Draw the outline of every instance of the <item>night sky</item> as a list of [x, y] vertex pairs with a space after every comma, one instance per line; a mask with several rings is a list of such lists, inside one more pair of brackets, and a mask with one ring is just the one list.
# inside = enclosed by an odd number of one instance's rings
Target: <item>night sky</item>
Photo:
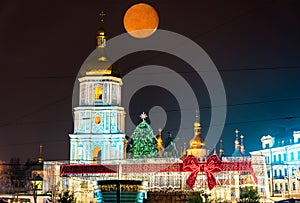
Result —
[[[141, 1], [117, 0], [58, 1], [29, 1], [1, 0], [0, 5], [0, 66], [1, 70], [0, 133], [0, 160], [8, 161], [12, 157], [20, 157], [22, 161], [39, 157], [39, 144], [43, 145], [43, 155], [46, 160], [67, 160], [69, 156], [69, 139], [68, 134], [73, 132], [72, 101], [73, 86], [78, 72], [85, 59], [95, 48], [95, 36], [100, 23], [99, 13], [103, 10], [106, 14], [104, 26], [110, 39], [125, 32], [123, 25], [123, 15], [130, 6]], [[260, 137], [267, 134], [283, 136], [290, 135], [292, 130], [300, 130], [300, 1], [277, 0], [237, 1], [162, 0], [150, 1], [142, 1], [155, 7], [160, 17], [159, 29], [169, 30], [185, 36], [194, 41], [205, 50], [217, 67], [223, 80], [227, 97], [228, 109], [226, 123], [222, 136], [226, 155], [233, 152], [234, 131], [237, 127], [245, 137], [246, 151], [261, 149]], [[189, 81], [198, 98], [204, 137], [209, 124], [210, 114], [210, 101], [202, 81], [194, 77], [189, 66], [171, 55], [154, 52], [132, 54], [121, 59], [118, 63], [122, 75], [142, 65], [155, 64], [171, 68], [184, 75], [185, 79]], [[152, 103], [148, 97], [159, 102], [170, 116], [176, 107], [168, 92], [145, 88], [135, 95], [130, 105], [136, 107], [127, 113], [127, 120], [131, 117], [137, 122], [139, 113], [144, 109], [150, 108]], [[168, 131], [176, 132], [176, 120], [169, 129], [164, 129], [164, 134]], [[192, 134], [186, 136], [188, 140], [192, 138]]]

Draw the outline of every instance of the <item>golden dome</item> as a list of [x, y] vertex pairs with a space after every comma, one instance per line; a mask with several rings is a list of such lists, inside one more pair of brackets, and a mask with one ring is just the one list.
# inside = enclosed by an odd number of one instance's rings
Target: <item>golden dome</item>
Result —
[[201, 139], [202, 138], [197, 137], [194, 137], [190, 142], [190, 149], [197, 149], [202, 148], [206, 145], [205, 144]]
[[97, 42], [97, 46], [95, 50], [90, 55], [82, 65], [80, 70], [80, 74], [83, 76], [112, 76], [121, 78], [120, 77], [120, 72], [118, 67], [116, 63], [111, 63], [105, 52], [106, 42], [106, 34], [105, 30], [102, 27], [97, 30], [97, 38], [96, 36]]

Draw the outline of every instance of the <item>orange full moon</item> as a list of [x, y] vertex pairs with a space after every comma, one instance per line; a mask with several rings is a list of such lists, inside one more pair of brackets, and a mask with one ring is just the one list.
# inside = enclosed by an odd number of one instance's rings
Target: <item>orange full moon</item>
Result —
[[126, 12], [124, 16], [123, 23], [126, 31], [132, 36], [136, 38], [144, 38], [148, 37], [153, 34], [156, 30], [158, 26], [159, 22], [159, 18], [157, 13], [155, 9], [151, 6], [148, 4], [143, 3], [139, 3], [130, 7]]

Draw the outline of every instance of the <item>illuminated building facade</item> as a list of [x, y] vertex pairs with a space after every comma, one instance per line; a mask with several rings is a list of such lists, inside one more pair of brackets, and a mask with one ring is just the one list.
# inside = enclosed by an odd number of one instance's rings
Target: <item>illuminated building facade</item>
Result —
[[265, 158], [270, 191], [271, 191], [271, 196], [275, 197], [290, 198], [295, 197], [300, 198], [300, 185], [299, 181], [300, 177], [300, 131], [293, 131], [292, 135], [279, 138], [274, 137], [270, 135], [266, 135], [261, 138], [262, 148], [261, 150], [253, 151], [249, 153], [253, 156], [263, 155]]
[[125, 120], [125, 112], [123, 107], [121, 107], [121, 91], [122, 81], [120, 77], [118, 68], [115, 64], [111, 64], [105, 54], [106, 38], [106, 33], [102, 27], [97, 32], [97, 44], [96, 51], [98, 54], [98, 59], [95, 61], [87, 60], [82, 66], [81, 70], [83, 70], [82, 75], [79, 79], [79, 106], [74, 108], [74, 133], [69, 135], [70, 139], [70, 159], [71, 163], [84, 163], [88, 164], [95, 163], [103, 163], [103, 161], [116, 161], [124, 158]]
[[[194, 135], [190, 142], [190, 147], [179, 155], [175, 145], [174, 138], [168, 137], [166, 147], [164, 145], [160, 128], [157, 138], [153, 133], [151, 126], [146, 122], [146, 113], [141, 115], [142, 121], [136, 128], [131, 137], [133, 142], [128, 141], [129, 157], [125, 157], [126, 152], [125, 123], [125, 112], [121, 104], [121, 90], [122, 82], [116, 64], [109, 63], [108, 58], [105, 54], [106, 36], [104, 29], [100, 28], [97, 33], [97, 46], [95, 51], [98, 55], [96, 60], [86, 60], [81, 69], [81, 77], [79, 77], [79, 105], [74, 108], [74, 133], [69, 135], [70, 139], [70, 163], [46, 162], [44, 169], [44, 179], [43, 192], [51, 191], [54, 200], [61, 191], [68, 190], [73, 193], [77, 200], [84, 202], [103, 203], [101, 195], [95, 195], [105, 192], [111, 192], [115, 186], [95, 186], [95, 182], [113, 180], [142, 181], [146, 191], [179, 191], [183, 193], [192, 189], [197, 191], [201, 190], [211, 194], [214, 199], [220, 199], [226, 201], [234, 201], [239, 198], [241, 186], [250, 186], [259, 188], [259, 192], [264, 198], [268, 198], [269, 194], [267, 187], [265, 164], [264, 159], [260, 156], [255, 158], [243, 156], [245, 146], [236, 139], [234, 156], [224, 157], [221, 148], [219, 158], [215, 152], [211, 157], [205, 146], [204, 140], [201, 136], [201, 127], [198, 114], [194, 123]], [[130, 187], [123, 187], [125, 192], [132, 192]], [[117, 187], [117, 192], [122, 192], [122, 187]]]

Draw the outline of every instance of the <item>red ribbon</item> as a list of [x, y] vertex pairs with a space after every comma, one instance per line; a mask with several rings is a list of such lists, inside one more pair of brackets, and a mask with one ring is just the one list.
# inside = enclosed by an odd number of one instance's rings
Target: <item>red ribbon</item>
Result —
[[204, 164], [199, 162], [197, 158], [192, 155], [188, 155], [183, 161], [183, 170], [186, 171], [192, 171], [192, 172], [187, 179], [186, 182], [190, 189], [193, 189], [197, 176], [199, 172], [206, 172], [208, 187], [210, 190], [216, 186], [216, 180], [213, 174], [214, 172], [218, 172], [222, 171], [221, 162], [221, 160], [215, 155], [210, 156], [207, 158], [207, 162]]

